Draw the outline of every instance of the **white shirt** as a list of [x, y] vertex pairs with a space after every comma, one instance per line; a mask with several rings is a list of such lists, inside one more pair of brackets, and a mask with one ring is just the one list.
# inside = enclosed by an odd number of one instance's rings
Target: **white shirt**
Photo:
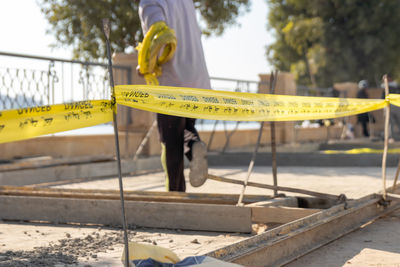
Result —
[[192, 0], [141, 0], [139, 6], [139, 14], [142, 25], [143, 33], [146, 34], [151, 25], [159, 21], [163, 21], [171, 28], [175, 30], [177, 41], [177, 49], [172, 59], [168, 62], [162, 65], [162, 74], [159, 78], [160, 85], [211, 89], [209, 76], [205, 61], [201, 39], [201, 32], [197, 23], [194, 5]]

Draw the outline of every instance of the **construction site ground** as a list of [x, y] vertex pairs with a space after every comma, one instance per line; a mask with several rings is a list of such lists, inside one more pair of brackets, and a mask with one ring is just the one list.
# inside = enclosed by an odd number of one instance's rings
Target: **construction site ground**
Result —
[[[121, 257], [123, 246], [121, 231], [117, 229], [95, 225], [90, 226], [61, 224], [57, 225], [32, 222], [22, 222], [0, 221], [0, 266], [122, 266]], [[400, 211], [397, 211], [341, 238], [293, 262], [288, 266], [400, 266]], [[358, 198], [382, 190], [381, 168], [377, 167], [278, 167], [278, 185], [305, 189], [334, 194], [344, 193], [349, 198]], [[163, 246], [173, 251], [181, 258], [189, 256], [200, 255], [251, 236], [251, 234], [227, 233], [139, 228], [129, 230], [130, 241]], [[155, 173], [124, 178], [124, 190], [164, 191], [164, 173]], [[202, 187], [194, 188], [188, 184], [187, 192], [226, 193], [240, 194], [241, 186], [213, 181], [207, 181]], [[118, 189], [118, 178], [111, 178], [57, 186], [59, 188], [106, 189]], [[210, 168], [209, 173], [221, 176], [243, 180], [247, 172], [247, 166], [236, 167]], [[260, 167], [256, 166], [250, 180], [261, 183], [272, 184], [272, 174], [271, 167]], [[246, 193], [271, 195], [272, 191], [256, 188], [247, 188]], [[387, 187], [392, 184], [396, 168], [387, 168]], [[255, 231], [261, 232], [267, 229], [254, 228]]]

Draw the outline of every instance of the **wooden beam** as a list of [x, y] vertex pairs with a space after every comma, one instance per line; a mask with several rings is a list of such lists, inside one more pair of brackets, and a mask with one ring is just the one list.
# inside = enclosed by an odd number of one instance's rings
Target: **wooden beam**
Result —
[[10, 163], [0, 165], [0, 172], [13, 171], [27, 169], [33, 169], [49, 167], [64, 165], [73, 165], [87, 163], [101, 162], [110, 161], [114, 161], [114, 156], [108, 156], [100, 155], [98, 156], [79, 156], [71, 158], [52, 158], [48, 156], [35, 157], [18, 160], [16, 160]]
[[[124, 190], [125, 200], [140, 201], [165, 202], [194, 203], [213, 204], [228, 204], [235, 205], [239, 196], [238, 194], [224, 194], [196, 193], [174, 192], [135, 191]], [[0, 195], [17, 196], [56, 197], [72, 198], [91, 199], [108, 199], [115, 200], [120, 198], [119, 191], [115, 190], [85, 189], [51, 188], [40, 188], [8, 186], [0, 186]], [[250, 203], [264, 201], [272, 198], [268, 196], [256, 195], [246, 195], [244, 198], [244, 203]]]
[[302, 208], [284, 207], [251, 207], [252, 213], [252, 223], [281, 223], [283, 224], [303, 218], [310, 215], [322, 211], [319, 209], [306, 209]]
[[[128, 224], [145, 227], [209, 231], [238, 232], [250, 233], [252, 229], [251, 214], [251, 208], [226, 205], [221, 205], [173, 203], [141, 202], [137, 201], [126, 201], [125, 206]], [[56, 223], [75, 223], [94, 224], [118, 226], [121, 224], [120, 219], [120, 200], [79, 199], [15, 196], [0, 196], [0, 219], [7, 220], [31, 220], [46, 221]]]
[[[80, 164], [52, 166], [34, 169], [17, 170], [4, 172], [0, 172], [0, 185], [12, 185], [19, 186], [58, 181], [80, 178], [94, 178], [111, 177], [117, 175], [117, 167], [114, 161], [110, 161], [106, 162], [100, 162]], [[153, 158], [138, 159], [137, 161], [129, 160], [122, 160], [122, 170], [124, 175], [140, 171], [160, 169], [162, 168], [161, 163], [158, 157], [151, 157]]]

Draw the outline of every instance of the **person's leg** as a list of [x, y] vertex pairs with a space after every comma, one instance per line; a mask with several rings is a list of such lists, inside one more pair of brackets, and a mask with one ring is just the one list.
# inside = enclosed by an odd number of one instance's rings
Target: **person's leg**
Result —
[[178, 191], [185, 192], [186, 189], [184, 175], [184, 167], [183, 154], [184, 138], [185, 118], [160, 114], [157, 114], [158, 127], [163, 148], [162, 158], [164, 170], [166, 174], [166, 183], [168, 191]]
[[363, 120], [361, 123], [363, 131], [363, 135], [366, 137], [369, 137], [368, 125], [368, 121], [367, 120]]
[[194, 187], [198, 187], [204, 184], [207, 178], [208, 171], [207, 154], [207, 148], [205, 144], [201, 141], [198, 133], [195, 127], [195, 119], [186, 118], [184, 135], [185, 145], [185, 154], [190, 161], [190, 169], [189, 178], [190, 184]]
[[195, 127], [195, 123], [196, 119], [186, 118], [185, 121], [184, 140], [184, 152], [186, 156], [191, 162], [192, 158], [192, 146], [194, 142], [196, 142], [200, 141], [200, 138], [198, 133]]

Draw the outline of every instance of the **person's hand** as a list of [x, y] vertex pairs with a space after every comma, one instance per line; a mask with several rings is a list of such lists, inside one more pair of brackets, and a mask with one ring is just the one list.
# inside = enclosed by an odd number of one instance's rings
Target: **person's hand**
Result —
[[140, 71], [140, 65], [137, 65], [136, 70], [136, 74], [140, 77], [144, 77], [144, 76]]

